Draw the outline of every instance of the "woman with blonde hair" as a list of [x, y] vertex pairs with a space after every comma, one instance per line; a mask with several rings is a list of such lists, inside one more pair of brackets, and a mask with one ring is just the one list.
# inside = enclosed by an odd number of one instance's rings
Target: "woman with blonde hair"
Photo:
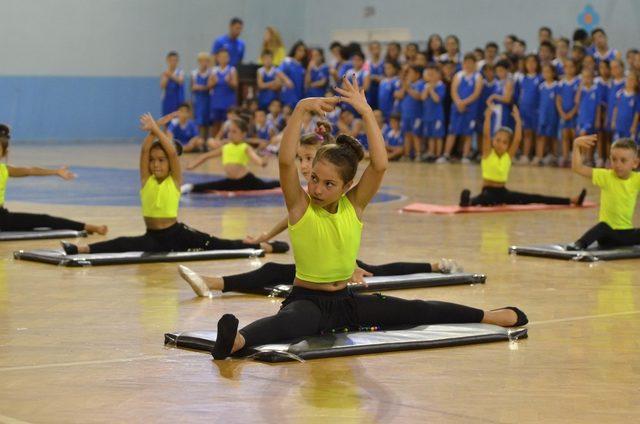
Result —
[[278, 67], [286, 56], [285, 48], [281, 36], [279, 32], [275, 27], [267, 26], [264, 33], [262, 47], [262, 51], [266, 50], [272, 52], [273, 58], [273, 64]]

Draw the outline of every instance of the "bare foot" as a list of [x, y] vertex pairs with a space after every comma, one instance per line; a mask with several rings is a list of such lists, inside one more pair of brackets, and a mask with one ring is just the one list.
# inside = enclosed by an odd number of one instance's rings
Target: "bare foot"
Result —
[[85, 232], [86, 230], [89, 234], [93, 234], [96, 233], [100, 235], [106, 235], [108, 231], [108, 227], [105, 225], [98, 225], [86, 224], [85, 227]]
[[242, 349], [245, 345], [245, 340], [243, 336], [238, 332], [236, 335], [231, 353], [234, 353]]
[[261, 250], [262, 248], [265, 252], [266, 253], [272, 253], [273, 251], [273, 246], [270, 244], [266, 242], [261, 242], [260, 244]]
[[77, 246], [78, 250], [78, 253], [82, 253], [86, 254], [90, 253], [90, 249], [89, 246], [85, 245], [79, 245]]

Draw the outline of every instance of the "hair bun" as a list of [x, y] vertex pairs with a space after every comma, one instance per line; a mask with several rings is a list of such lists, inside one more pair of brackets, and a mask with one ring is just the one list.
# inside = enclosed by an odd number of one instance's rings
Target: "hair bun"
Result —
[[0, 137], [9, 138], [10, 138], [10, 129], [8, 125], [4, 124], [0, 124]]
[[364, 149], [358, 140], [348, 135], [344, 134], [340, 134], [336, 140], [336, 144], [341, 148], [346, 148], [352, 150], [356, 156], [359, 162], [364, 158]]

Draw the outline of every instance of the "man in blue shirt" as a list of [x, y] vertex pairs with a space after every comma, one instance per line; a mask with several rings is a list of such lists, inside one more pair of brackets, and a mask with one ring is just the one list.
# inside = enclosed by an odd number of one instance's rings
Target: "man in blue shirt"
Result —
[[229, 33], [221, 36], [214, 40], [211, 51], [212, 54], [216, 54], [219, 50], [224, 49], [229, 52], [231, 66], [235, 67], [242, 62], [245, 50], [245, 43], [238, 38], [242, 32], [243, 26], [243, 21], [239, 18], [235, 17], [230, 21], [229, 28]]

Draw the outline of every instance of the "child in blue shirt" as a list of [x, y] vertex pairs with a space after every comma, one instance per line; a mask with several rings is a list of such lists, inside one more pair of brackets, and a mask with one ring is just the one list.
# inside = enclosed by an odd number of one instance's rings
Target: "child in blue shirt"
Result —
[[528, 165], [531, 151], [536, 135], [538, 112], [540, 97], [540, 92], [539, 87], [542, 81], [540, 73], [540, 63], [537, 55], [533, 54], [529, 54], [525, 59], [525, 73], [519, 75], [517, 83], [519, 87], [519, 96], [517, 100], [518, 106], [522, 120], [523, 134], [523, 143], [522, 154], [520, 158], [519, 163]]
[[558, 95], [556, 99], [556, 104], [560, 120], [560, 125], [562, 140], [562, 156], [563, 166], [567, 164], [572, 141], [575, 137], [575, 132], [577, 121], [578, 104], [576, 102], [576, 97], [580, 84], [580, 79], [577, 75], [577, 63], [573, 60], [566, 60], [564, 68], [565, 74], [563, 79], [558, 83]]
[[208, 86], [212, 87], [210, 97], [211, 105], [210, 109], [212, 126], [212, 133], [217, 134], [222, 124], [227, 118], [227, 113], [231, 107], [236, 106], [236, 91], [238, 84], [238, 79], [236, 69], [229, 64], [229, 53], [225, 50], [221, 48], [216, 55], [217, 66], [212, 69]]
[[385, 77], [381, 80], [378, 90], [378, 107], [383, 114], [385, 120], [388, 120], [394, 109], [394, 104], [396, 101], [394, 94], [398, 87], [399, 80], [397, 76], [400, 66], [396, 61], [386, 61], [384, 64], [384, 73]]
[[192, 119], [192, 108], [188, 103], [184, 103], [179, 106], [177, 113], [177, 117], [172, 120], [168, 125], [166, 130], [168, 137], [178, 141], [183, 147], [182, 152], [187, 153], [194, 152], [202, 150], [204, 143], [204, 138], [200, 136], [196, 122]]
[[476, 125], [478, 102], [483, 90], [483, 79], [479, 72], [476, 71], [476, 56], [472, 53], [466, 53], [463, 60], [462, 70], [455, 74], [450, 90], [452, 99], [448, 133], [443, 154], [437, 161], [437, 163], [448, 163], [450, 160], [450, 156], [456, 142], [456, 138], [460, 136], [462, 143], [462, 163], [466, 164], [470, 164], [471, 146], [471, 137], [476, 130]]
[[412, 65], [408, 68], [406, 76], [403, 80], [402, 85], [394, 94], [395, 98], [399, 100], [400, 104], [401, 118], [401, 128], [405, 138], [405, 156], [409, 158], [413, 146], [414, 152], [414, 159], [417, 163], [421, 160], [422, 126], [422, 92], [424, 88], [424, 82], [422, 78], [423, 68], [416, 65]]
[[369, 88], [366, 93], [367, 100], [369, 104], [374, 110], [379, 109], [378, 100], [379, 84], [385, 76], [384, 69], [384, 61], [381, 54], [382, 50], [379, 42], [374, 41], [369, 44], [369, 50], [370, 58], [368, 62], [369, 73], [371, 82]]
[[506, 127], [513, 129], [513, 124], [511, 114], [511, 108], [514, 97], [514, 83], [509, 72], [511, 65], [508, 60], [500, 60], [495, 66], [497, 79], [495, 91], [487, 100], [487, 104], [493, 104], [491, 132], [492, 137], [499, 128]]
[[298, 42], [291, 48], [289, 56], [285, 58], [279, 68], [281, 72], [279, 75], [281, 79], [282, 86], [282, 90], [280, 94], [280, 99], [284, 104], [294, 108], [298, 101], [304, 97], [305, 68], [303, 62], [306, 57], [307, 51], [306, 47], [303, 42]]
[[625, 85], [623, 89], [619, 90], [616, 96], [616, 101], [613, 114], [613, 123], [612, 127], [615, 131], [614, 136], [615, 140], [622, 138], [630, 138], [635, 139], [640, 111], [640, 97], [638, 94], [638, 78], [635, 73], [630, 72], [625, 81]]
[[174, 51], [171, 51], [166, 55], [167, 69], [161, 74], [160, 85], [163, 91], [162, 96], [162, 115], [165, 116], [176, 111], [180, 104], [184, 103], [184, 71], [178, 67], [179, 61], [179, 57], [178, 53]]
[[589, 69], [583, 69], [581, 76], [581, 83], [577, 94], [576, 103], [578, 104], [577, 127], [578, 136], [582, 136], [596, 133], [600, 119], [600, 97], [601, 91], [594, 80], [595, 76], [593, 71]]
[[443, 102], [446, 94], [446, 87], [442, 80], [442, 76], [441, 69], [435, 64], [430, 64], [426, 67], [424, 77], [426, 84], [422, 93], [423, 105], [423, 135], [427, 144], [427, 152], [426, 159], [428, 162], [435, 161], [442, 153], [443, 141], [446, 134], [445, 129], [445, 119]]
[[193, 110], [194, 119], [199, 128], [200, 135], [203, 139], [207, 137], [210, 123], [210, 94], [209, 79], [211, 71], [210, 66], [210, 55], [206, 52], [202, 52], [197, 55], [198, 68], [193, 70], [191, 74], [191, 90]]
[[306, 97], [325, 97], [329, 83], [329, 68], [325, 63], [324, 56], [322, 50], [317, 48], [311, 49], [311, 58], [305, 76]]
[[536, 134], [537, 132], [535, 156], [531, 163], [534, 165], [540, 165], [547, 148], [553, 150], [557, 140], [559, 115], [557, 106], [558, 100], [558, 85], [556, 80], [555, 67], [551, 64], [546, 64], [542, 66], [542, 76], [544, 80], [539, 86], [539, 102]]
[[383, 131], [383, 136], [386, 143], [386, 148], [388, 156], [388, 159], [394, 161], [400, 159], [404, 154], [404, 138], [400, 124], [401, 118], [399, 114], [392, 114], [389, 118], [389, 123], [384, 132]]
[[257, 97], [259, 109], [266, 110], [272, 101], [278, 98], [278, 95], [281, 88], [280, 81], [278, 77], [279, 70], [273, 66], [273, 52], [266, 50], [262, 52], [261, 59], [263, 66], [257, 70], [257, 84], [258, 92]]

